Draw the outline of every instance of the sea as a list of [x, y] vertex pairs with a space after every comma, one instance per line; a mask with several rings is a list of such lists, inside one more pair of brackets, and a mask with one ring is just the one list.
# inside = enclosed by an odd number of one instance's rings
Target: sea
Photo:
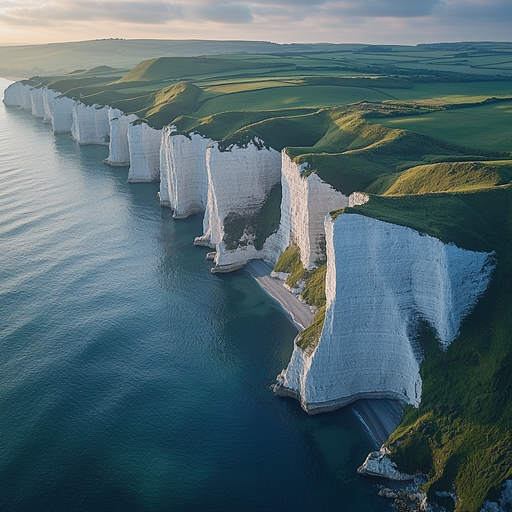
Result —
[[[128, 184], [127, 169], [103, 165], [109, 149], [102, 146], [80, 146], [23, 110], [0, 104], [0, 512], [288, 512], [388, 512], [391, 505], [377, 495], [377, 481], [357, 475], [356, 469], [376, 446], [350, 409], [309, 417], [295, 400], [275, 397], [270, 387], [290, 358], [297, 329], [278, 303], [268, 296], [245, 270], [223, 275], [211, 274], [205, 248], [194, 247], [192, 241], [203, 229], [200, 215], [175, 221], [170, 210], [159, 205], [157, 183]], [[0, 99], [10, 82], [0, 78]]]

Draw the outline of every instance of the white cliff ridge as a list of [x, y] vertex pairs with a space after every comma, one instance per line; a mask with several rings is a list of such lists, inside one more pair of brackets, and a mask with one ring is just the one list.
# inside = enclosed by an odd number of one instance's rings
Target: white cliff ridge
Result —
[[421, 382], [419, 367], [422, 357], [415, 345], [414, 334], [419, 320], [425, 320], [433, 327], [442, 346], [446, 348], [457, 335], [461, 321], [469, 312], [488, 285], [495, 262], [492, 254], [464, 250], [408, 228], [353, 214], [342, 214], [336, 220], [326, 217], [327, 261], [326, 294], [327, 306], [324, 326], [318, 345], [308, 352], [296, 346], [287, 369], [282, 372], [275, 387], [276, 394], [297, 397], [306, 411], [313, 413], [335, 409], [361, 398], [391, 398], [417, 406], [421, 399]]
[[108, 107], [109, 135], [109, 155], [105, 162], [106, 163], [113, 166], [128, 166], [130, 163], [130, 155], [128, 139], [128, 126], [139, 117], [134, 114], [126, 115], [119, 109]]
[[61, 95], [53, 98], [53, 105], [51, 108], [51, 119], [53, 130], [55, 134], [66, 133], [70, 133], [73, 125], [73, 111], [75, 103], [73, 99]]
[[21, 82], [13, 82], [4, 92], [4, 97], [3, 101], [5, 105], [10, 106], [17, 106], [23, 109], [32, 110], [32, 105], [30, 93], [31, 88], [28, 84], [24, 84]]
[[74, 102], [73, 107], [73, 123], [71, 129], [72, 139], [82, 145], [94, 144], [103, 145], [109, 145], [110, 129], [108, 117], [108, 108], [100, 105], [93, 105], [89, 106], [79, 102]]
[[129, 158], [130, 166], [128, 176], [128, 182], [145, 182], [158, 181], [160, 177], [160, 147], [162, 134], [162, 130], [157, 130], [151, 127], [147, 123], [141, 122], [136, 124], [132, 123], [128, 125], [128, 134]]
[[274, 252], [280, 249], [274, 235], [269, 237], [262, 250], [258, 251], [254, 246], [250, 233], [244, 233], [236, 248], [228, 248], [224, 242], [225, 232], [224, 221], [228, 215], [237, 215], [246, 218], [258, 212], [266, 200], [272, 188], [280, 181], [281, 169], [281, 158], [280, 153], [270, 148], [266, 148], [261, 141], [254, 141], [243, 147], [233, 146], [222, 152], [215, 143], [207, 149], [206, 160], [208, 190], [207, 203], [203, 224], [203, 236], [195, 240], [196, 245], [206, 245], [217, 249], [215, 260], [216, 266], [213, 271], [230, 271], [241, 267], [251, 259], [274, 259], [278, 256]]
[[45, 89], [37, 88], [30, 89], [31, 109], [33, 116], [39, 118], [45, 118], [45, 111], [43, 97]]
[[60, 93], [51, 89], [45, 88], [43, 90], [43, 99], [44, 115], [43, 122], [46, 124], [50, 124], [52, 123], [54, 103], [55, 98], [59, 96]]
[[296, 164], [283, 149], [282, 156], [282, 194], [280, 231], [285, 244], [283, 250], [291, 243], [295, 243], [299, 248], [302, 263], [306, 269], [312, 269], [317, 261], [325, 259], [325, 242], [324, 217], [328, 212], [349, 206], [349, 198], [326, 183], [315, 173], [303, 176], [308, 169], [308, 164]]
[[160, 152], [160, 201], [163, 206], [169, 206], [173, 211], [173, 217], [181, 219], [193, 214], [205, 211], [208, 194], [208, 182], [206, 161], [207, 148], [215, 142], [198, 134], [192, 133], [187, 136], [174, 134], [174, 126], [167, 126], [163, 128]]

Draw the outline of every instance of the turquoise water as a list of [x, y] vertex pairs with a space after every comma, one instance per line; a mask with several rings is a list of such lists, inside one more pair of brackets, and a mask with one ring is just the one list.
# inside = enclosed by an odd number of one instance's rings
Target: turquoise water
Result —
[[[352, 512], [390, 510], [376, 494], [373, 481], [359, 477], [354, 471], [374, 446], [351, 412], [342, 410], [309, 418], [293, 400], [277, 399], [269, 386], [290, 357], [296, 329], [278, 305], [271, 300], [245, 271], [220, 276], [210, 274], [204, 249], [191, 246], [194, 236], [201, 234], [201, 218], [174, 221], [169, 210], [159, 207], [156, 184], [127, 184], [127, 169], [103, 166], [108, 149], [96, 146], [79, 147], [64, 135], [54, 136], [50, 128], [24, 111], [0, 106], [0, 508], [1, 512], [72, 511], [337, 511]], [[0, 80], [2, 90], [9, 82]]]

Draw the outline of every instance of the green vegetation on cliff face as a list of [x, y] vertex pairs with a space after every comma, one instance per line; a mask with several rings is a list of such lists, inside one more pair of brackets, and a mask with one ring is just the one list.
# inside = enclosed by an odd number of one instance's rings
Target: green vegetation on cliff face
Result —
[[301, 294], [302, 298], [309, 304], [317, 308], [317, 313], [311, 326], [300, 332], [296, 340], [297, 346], [307, 352], [311, 352], [317, 345], [321, 335], [325, 318], [326, 302], [325, 285], [327, 266], [325, 263], [321, 264], [315, 269], [308, 271], [304, 268], [300, 256], [300, 251], [297, 245], [290, 245], [281, 255], [274, 268], [274, 271], [288, 273], [286, 284], [292, 288], [297, 286], [300, 280], [304, 280], [304, 288]]
[[307, 277], [302, 295], [303, 299], [310, 304], [317, 307], [317, 313], [311, 326], [310, 326], [300, 333], [297, 340], [297, 344], [304, 352], [312, 352], [317, 345], [320, 339], [325, 319], [326, 304], [325, 285], [326, 279], [327, 265], [324, 263], [315, 269], [309, 272]]
[[303, 265], [300, 256], [300, 252], [297, 245], [290, 245], [280, 256], [274, 267], [274, 271], [278, 272], [287, 273], [289, 274], [285, 284], [295, 289], [299, 280], [303, 279], [306, 275], [306, 270]]
[[280, 206], [282, 193], [281, 184], [277, 183], [271, 190], [261, 208], [256, 212], [247, 216], [236, 212], [229, 213], [224, 220], [224, 235], [223, 240], [227, 249], [232, 250], [247, 245], [250, 241], [257, 250], [261, 250], [268, 237], [278, 230], [280, 219]]

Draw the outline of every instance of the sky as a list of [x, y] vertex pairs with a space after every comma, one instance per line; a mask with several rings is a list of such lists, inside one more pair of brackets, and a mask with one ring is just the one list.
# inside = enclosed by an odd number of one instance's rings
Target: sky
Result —
[[302, 42], [364, 43], [373, 44], [415, 44], [429, 42], [468, 41], [512, 41], [512, 0], [243, 0], [239, 1], [219, 0], [42, 0], [0, 0], [0, 44], [28, 44], [110, 38], [138, 39], [143, 38], [172, 39], [261, 40], [281, 43]]

